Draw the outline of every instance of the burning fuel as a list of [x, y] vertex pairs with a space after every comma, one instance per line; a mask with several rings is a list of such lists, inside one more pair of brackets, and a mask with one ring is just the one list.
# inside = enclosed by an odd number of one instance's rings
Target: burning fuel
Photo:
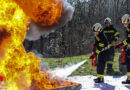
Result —
[[[53, 76], [49, 73], [40, 71], [40, 67], [39, 66], [40, 62], [40, 58], [36, 57], [33, 53], [26, 53], [26, 52], [22, 44], [26, 36], [26, 30], [28, 30], [28, 26], [32, 18], [35, 22], [39, 23], [43, 26], [49, 26], [55, 23], [59, 23], [57, 21], [61, 16], [61, 12], [63, 5], [62, 7], [63, 4], [61, 0], [0, 0], [0, 33], [1, 37], [0, 42], [0, 76], [2, 76], [4, 83], [4, 87], [8, 87], [8, 90], [30, 90], [30, 88], [34, 90], [37, 90], [34, 88], [37, 88], [41, 90], [45, 90], [65, 87], [70, 86], [77, 85], [77, 83], [72, 83], [63, 80], [57, 81], [58, 77], [54, 79], [50, 78]], [[46, 14], [48, 14], [50, 18], [44, 20], [44, 18], [38, 15], [44, 15], [45, 12], [45, 17], [47, 17]], [[56, 12], [52, 10], [55, 8]], [[60, 11], [57, 11], [59, 7]], [[54, 14], [54, 19], [53, 16], [53, 12]], [[12, 83], [7, 83], [7, 82], [11, 82]], [[30, 12], [27, 11], [30, 10]]]

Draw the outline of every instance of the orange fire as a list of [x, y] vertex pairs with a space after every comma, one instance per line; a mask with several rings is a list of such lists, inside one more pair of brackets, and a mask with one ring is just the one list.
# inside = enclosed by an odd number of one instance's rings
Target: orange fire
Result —
[[43, 26], [49, 26], [54, 24], [58, 24], [58, 21], [61, 16], [62, 10], [62, 0], [13, 0], [23, 9], [27, 16], [31, 17], [31, 19], [32, 19], [36, 22], [41, 24]]
[[[3, 76], [4, 78], [4, 82], [5, 82], [4, 86], [8, 88], [8, 90], [29, 90], [30, 88], [34, 88], [38, 87], [41, 90], [47, 90], [69, 86], [77, 85], [76, 83], [72, 83], [68, 82], [56, 77], [52, 79], [52, 77], [50, 73], [42, 72], [40, 71], [39, 62], [40, 64], [40, 59], [30, 52], [31, 53], [26, 53], [26, 52], [22, 44], [25, 38], [26, 34], [27, 27], [30, 22], [30, 18], [32, 18], [36, 21], [42, 23], [42, 25], [50, 25], [54, 23], [56, 23], [57, 19], [60, 17], [61, 11], [57, 11], [56, 7], [60, 7], [61, 9], [62, 5], [61, 2], [56, 1], [52, 0], [6, 0], [0, 0], [0, 76]], [[48, 9], [48, 13], [45, 14], [45, 15], [45, 19], [38, 15], [42, 15], [42, 11], [45, 13], [46, 10], [46, 13]], [[25, 10], [25, 7], [29, 7], [27, 8]], [[54, 14], [54, 19], [53, 16], [53, 12]], [[52, 9], [56, 9], [56, 11], [54, 10]], [[13, 2], [16, 1], [17, 3]], [[27, 11], [30, 10], [30, 12]], [[56, 15], [59, 14], [59, 16]], [[30, 6], [29, 4], [30, 2]], [[20, 4], [20, 8], [19, 6]], [[46, 7], [47, 5], [47, 9]], [[22, 6], [22, 10], [21, 8]]]

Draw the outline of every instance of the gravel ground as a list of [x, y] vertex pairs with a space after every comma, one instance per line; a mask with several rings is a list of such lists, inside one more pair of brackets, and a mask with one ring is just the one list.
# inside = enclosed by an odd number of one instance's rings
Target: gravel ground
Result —
[[104, 77], [105, 81], [104, 83], [99, 84], [95, 84], [93, 81], [94, 78], [95, 80], [96, 76], [88, 75], [86, 76], [78, 76], [68, 77], [68, 80], [75, 82], [77, 82], [81, 84], [82, 84], [82, 89], [80, 90], [130, 90], [130, 85], [122, 85], [121, 82], [122, 81], [126, 79], [128, 77], [124, 76], [106, 76]]

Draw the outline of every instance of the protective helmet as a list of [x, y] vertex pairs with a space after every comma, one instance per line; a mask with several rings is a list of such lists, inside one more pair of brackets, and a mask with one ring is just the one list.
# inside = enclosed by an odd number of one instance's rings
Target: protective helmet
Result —
[[105, 25], [108, 21], [111, 25], [111, 23], [112, 22], [111, 18], [108, 18], [108, 16], [104, 21]]
[[102, 25], [99, 23], [95, 23], [97, 24], [94, 24], [92, 28], [93, 32], [101, 32], [102, 30]]
[[124, 14], [126, 15], [123, 15], [122, 19], [121, 19], [123, 24], [129, 24], [130, 22], [130, 15], [128, 14]]

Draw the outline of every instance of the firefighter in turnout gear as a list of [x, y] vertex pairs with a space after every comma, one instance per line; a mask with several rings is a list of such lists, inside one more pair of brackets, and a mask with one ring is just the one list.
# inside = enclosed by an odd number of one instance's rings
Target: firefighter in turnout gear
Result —
[[104, 81], [104, 72], [106, 61], [109, 60], [110, 55], [109, 57], [110, 50], [109, 52], [110, 45], [109, 47], [108, 41], [105, 35], [102, 30], [102, 27], [100, 23], [96, 23], [93, 27], [92, 29], [95, 35], [95, 42], [92, 54], [90, 57], [90, 59], [96, 58], [95, 57], [96, 55], [98, 59], [97, 64], [97, 77], [98, 78], [94, 79], [95, 83], [103, 83]]
[[118, 41], [119, 36], [119, 32], [117, 32], [117, 31], [112, 24], [112, 20], [110, 18], [106, 18], [104, 21], [105, 25], [105, 29], [104, 27], [103, 31], [107, 38], [110, 45], [110, 51], [112, 51], [108, 54], [110, 54], [110, 61], [109, 59], [106, 63], [107, 65], [107, 74], [110, 75], [114, 75], [118, 72], [114, 72], [113, 68], [114, 54], [115, 52], [114, 47], [116, 44], [117, 39]]
[[130, 84], [130, 15], [126, 14], [122, 17], [122, 24], [123, 22], [125, 29], [126, 27], [126, 40], [125, 40], [121, 43], [117, 44], [115, 48], [120, 48], [121, 46], [125, 46], [126, 45], [127, 46], [126, 53], [126, 62], [125, 60], [127, 67], [127, 80], [122, 82], [122, 84]]

